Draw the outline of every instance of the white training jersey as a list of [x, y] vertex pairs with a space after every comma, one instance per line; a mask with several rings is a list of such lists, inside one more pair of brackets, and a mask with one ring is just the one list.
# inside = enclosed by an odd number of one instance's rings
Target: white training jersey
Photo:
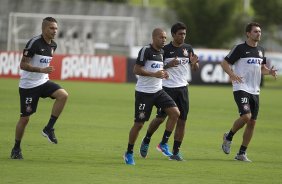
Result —
[[171, 67], [166, 69], [169, 75], [169, 79], [163, 79], [163, 84], [161, 84], [165, 87], [172, 88], [187, 86], [188, 85], [188, 81], [191, 70], [190, 69], [190, 55], [193, 55], [194, 53], [192, 48], [191, 45], [187, 44], [184, 43], [182, 46], [178, 47], [173, 46], [172, 42], [168, 43], [170, 44], [165, 45], [163, 49], [164, 51], [164, 65], [168, 64], [171, 61], [177, 57], [179, 61], [179, 65], [176, 67]]
[[[136, 59], [136, 64], [139, 65], [143, 66], [145, 71], [152, 72], [156, 72], [160, 70], [163, 70], [163, 50], [158, 51], [153, 48], [151, 44], [149, 45], [144, 47], [139, 51], [137, 61]], [[155, 93], [161, 90], [162, 88], [162, 79], [154, 77], [146, 76], [138, 76], [138, 79], [136, 85], [136, 91], [147, 93]]]
[[261, 66], [266, 63], [266, 59], [264, 55], [265, 53], [264, 49], [260, 46], [254, 47], [249, 46], [246, 42], [235, 46], [225, 58], [226, 61], [233, 66], [232, 68], [234, 73], [242, 78], [243, 83], [239, 83], [235, 82], [232, 83], [233, 87], [233, 91], [237, 91], [240, 90], [245, 91], [251, 94], [257, 95], [260, 93], [261, 73]]
[[[35, 67], [39, 67], [41, 68], [48, 67], [52, 58], [54, 52], [57, 47], [57, 45], [53, 40], [50, 45], [45, 41], [42, 35], [41, 35], [34, 37], [30, 40], [28, 42], [23, 52], [23, 56], [32, 58], [31, 59], [30, 64]], [[20, 89], [21, 88], [27, 89], [36, 87], [48, 81], [49, 79], [49, 75], [44, 73], [32, 72], [21, 70], [21, 75], [19, 85]]]

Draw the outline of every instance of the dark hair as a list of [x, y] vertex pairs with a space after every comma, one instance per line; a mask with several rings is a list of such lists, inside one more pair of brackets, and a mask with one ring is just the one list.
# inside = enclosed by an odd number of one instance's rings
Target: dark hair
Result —
[[43, 19], [43, 23], [45, 21], [53, 22], [57, 23], [56, 19], [52, 17], [47, 17]]
[[248, 23], [245, 30], [247, 32], [251, 32], [253, 26], [258, 27], [262, 28], [261, 27], [260, 24], [259, 24], [255, 22], [250, 22], [252, 23]]
[[171, 34], [176, 34], [177, 31], [180, 30], [184, 29], [187, 30], [187, 28], [185, 24], [181, 22], [179, 22], [175, 23], [173, 26], [172, 24], [171, 30]]

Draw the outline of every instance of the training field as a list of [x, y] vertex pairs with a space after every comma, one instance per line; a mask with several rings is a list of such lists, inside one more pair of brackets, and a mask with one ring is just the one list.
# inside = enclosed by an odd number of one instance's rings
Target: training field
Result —
[[[124, 164], [122, 156], [126, 149], [129, 131], [133, 123], [134, 103], [134, 84], [113, 84], [82, 82], [66, 82], [58, 81], [69, 93], [69, 99], [63, 113], [55, 126], [58, 145], [51, 144], [40, 134], [49, 118], [53, 101], [49, 99], [41, 99], [36, 114], [33, 115], [27, 128], [22, 143], [22, 149], [24, 160], [11, 160], [9, 156], [14, 143], [14, 133], [19, 114], [18, 79], [1, 79], [0, 81], [0, 184], [10, 183], [45, 184], [98, 184], [102, 183], [109, 184], [113, 183], [118, 184], [166, 184], [170, 183], [181, 184], [191, 183], [195, 184], [220, 183], [255, 183], [266, 184], [282, 183], [282, 148], [281, 144], [282, 136], [282, 82], [281, 78], [275, 81], [267, 78], [266, 85], [262, 90], [260, 97], [260, 111], [253, 139], [248, 149], [248, 157], [254, 162], [250, 163], [235, 161], [233, 159], [241, 144], [242, 130], [236, 134], [233, 140], [231, 154], [226, 156], [221, 150], [222, 138], [223, 133], [231, 128], [232, 123], [238, 115], [236, 106], [233, 98], [231, 86], [226, 87], [208, 86], [190, 86], [190, 113], [188, 119], [187, 133], [183, 142], [181, 152], [186, 162], [170, 161], [154, 148], [161, 139], [164, 129], [163, 125], [152, 138], [148, 158], [142, 159], [137, 152], [148, 125], [148, 121], [144, 126], [137, 140], [135, 148], [135, 166], [128, 166]], [[173, 145], [173, 134], [168, 144]], [[152, 120], [155, 110], [151, 117]]]

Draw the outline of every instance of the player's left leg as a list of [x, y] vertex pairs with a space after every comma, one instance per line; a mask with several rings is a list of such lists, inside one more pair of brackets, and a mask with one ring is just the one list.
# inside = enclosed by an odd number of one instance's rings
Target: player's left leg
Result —
[[174, 155], [170, 156], [170, 160], [184, 161], [184, 160], [182, 156], [179, 152], [179, 150], [181, 146], [185, 133], [185, 128], [186, 120], [178, 119], [177, 124], [175, 130], [174, 139], [173, 150], [173, 154]]
[[259, 110], [259, 95], [251, 95], [250, 98], [250, 104], [251, 116], [249, 120], [246, 124], [245, 131], [244, 131], [242, 143], [238, 153], [235, 158], [237, 160], [251, 162], [247, 157], [246, 151], [251, 140], [252, 139], [255, 126], [257, 117]]
[[63, 89], [59, 89], [55, 91], [51, 96], [53, 98], [55, 98], [55, 101], [53, 105], [52, 111], [52, 115], [56, 117], [60, 117], [59, 116], [63, 110], [64, 107], [66, 103], [68, 97], [68, 93]]
[[156, 100], [155, 104], [157, 107], [162, 109], [166, 114], [168, 118], [167, 119], [166, 126], [161, 142], [158, 144], [157, 149], [158, 151], [162, 152], [162, 154], [166, 156], [170, 156], [173, 154], [169, 151], [169, 147], [167, 143], [170, 136], [176, 124], [180, 114], [180, 112], [174, 100], [163, 90], [159, 92], [158, 97]]
[[184, 160], [179, 151], [180, 148], [185, 134], [185, 129], [186, 121], [188, 116], [189, 110], [189, 96], [188, 87], [186, 86], [184, 87], [174, 89], [173, 93], [168, 93], [174, 100], [178, 107], [180, 112], [180, 115], [177, 122], [175, 130], [174, 138], [173, 151], [172, 150], [173, 154], [170, 158], [172, 160], [182, 161]]
[[47, 137], [50, 142], [55, 144], [59, 143], [58, 142], [54, 133], [54, 128], [53, 128], [65, 105], [68, 97], [68, 93], [63, 89], [57, 89], [56, 91], [52, 93], [51, 97], [55, 99], [55, 102], [54, 102], [51, 114], [51, 116], [47, 125], [43, 130], [42, 133], [43, 136]]
[[142, 158], [146, 158], [148, 153], [149, 146], [151, 138], [151, 137], [154, 133], [159, 127], [163, 122], [165, 119], [165, 117], [158, 117], [158, 116], [156, 117], [151, 121], [149, 125], [145, 136], [142, 140], [141, 145], [139, 151]]
[[242, 144], [238, 153], [235, 157], [236, 160], [243, 161], [251, 162], [252, 161], [247, 158], [247, 156], [246, 151], [249, 144], [251, 140], [253, 135], [254, 129], [256, 122], [255, 120], [251, 119], [246, 125], [245, 130], [243, 135], [243, 139]]
[[162, 138], [162, 140], [158, 146], [157, 145], [157, 150], [162, 152], [164, 156], [170, 156], [173, 154], [169, 151], [169, 147], [167, 143], [169, 138], [171, 134], [174, 129], [176, 123], [177, 123], [180, 113], [177, 107], [176, 106], [174, 107], [166, 108], [165, 111], [168, 116], [168, 118], [166, 124], [166, 128]]

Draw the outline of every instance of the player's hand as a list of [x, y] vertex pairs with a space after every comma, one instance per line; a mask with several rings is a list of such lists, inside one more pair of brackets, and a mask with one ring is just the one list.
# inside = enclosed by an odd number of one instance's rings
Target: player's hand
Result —
[[167, 71], [165, 70], [163, 70], [164, 74], [164, 79], [168, 79], [169, 77], [169, 75]]
[[47, 66], [49, 67], [42, 68], [41, 71], [43, 73], [49, 74], [53, 72], [55, 69], [53, 66]]
[[192, 66], [193, 65], [194, 65], [199, 62], [199, 59], [197, 55], [196, 54], [192, 55], [192, 53], [189, 58]]
[[273, 68], [275, 67], [273, 65], [269, 71], [270, 76], [271, 74], [276, 80], [277, 78], [277, 72], [278, 70]]
[[177, 66], [181, 63], [179, 63], [179, 58], [178, 60], [177, 55], [174, 59], [167, 63], [166, 68], [175, 67], [179, 67]]
[[238, 76], [233, 73], [234, 74], [229, 75], [231, 81], [237, 83], [243, 83], [243, 79], [242, 81], [243, 77]]
[[154, 77], [163, 79], [164, 78], [168, 78], [168, 72], [164, 70], [160, 70], [154, 73]]

